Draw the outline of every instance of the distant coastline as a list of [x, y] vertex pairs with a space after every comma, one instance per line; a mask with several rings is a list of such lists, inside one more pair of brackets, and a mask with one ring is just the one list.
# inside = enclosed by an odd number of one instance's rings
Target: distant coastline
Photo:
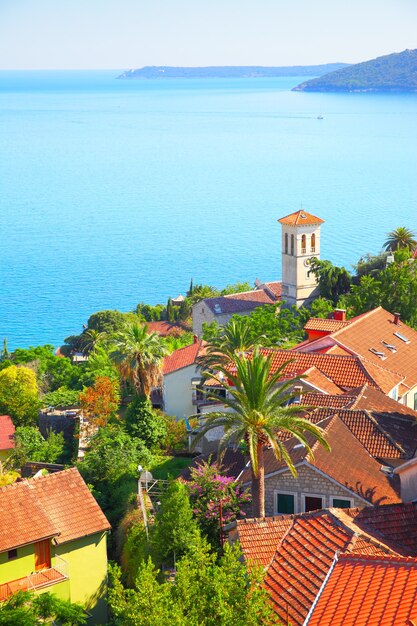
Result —
[[151, 66], [147, 66], [137, 69], [127, 70], [117, 77], [120, 79], [152, 79], [159, 78], [163, 79], [172, 78], [260, 78], [277, 77], [300, 76], [319, 76], [342, 69], [349, 66], [349, 64], [341, 63], [328, 63], [330, 64], [302, 66], [281, 66], [277, 67], [257, 66], [220, 66], [198, 67]]

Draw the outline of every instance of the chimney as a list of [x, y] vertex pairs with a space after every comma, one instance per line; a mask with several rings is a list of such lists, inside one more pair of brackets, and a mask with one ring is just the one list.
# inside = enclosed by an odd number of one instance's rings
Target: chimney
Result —
[[336, 320], [341, 321], [345, 321], [346, 319], [346, 310], [344, 309], [335, 309], [333, 315], [333, 319]]
[[399, 325], [400, 317], [400, 313], [396, 312], [392, 315], [394, 315], [394, 319], [393, 322], [395, 325]]
[[303, 391], [303, 387], [300, 385], [296, 385], [298, 386], [294, 386], [293, 390], [294, 398], [294, 403], [297, 404], [301, 404], [303, 395], [302, 393]]
[[194, 334], [193, 337], [193, 342], [195, 345], [198, 341], [198, 335]]

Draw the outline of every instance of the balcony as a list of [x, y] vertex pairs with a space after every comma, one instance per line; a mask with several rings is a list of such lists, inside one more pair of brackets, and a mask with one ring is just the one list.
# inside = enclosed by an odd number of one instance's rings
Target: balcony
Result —
[[38, 571], [27, 576], [0, 585], [0, 602], [5, 600], [15, 593], [22, 591], [33, 591], [54, 585], [68, 579], [69, 579], [67, 562], [59, 557], [55, 557], [55, 566], [53, 567]]

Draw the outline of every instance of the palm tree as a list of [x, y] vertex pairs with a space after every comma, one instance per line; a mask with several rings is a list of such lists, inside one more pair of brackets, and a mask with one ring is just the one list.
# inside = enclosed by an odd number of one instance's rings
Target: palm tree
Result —
[[83, 340], [83, 352], [88, 354], [92, 352], [104, 339], [106, 337], [106, 333], [98, 331], [97, 329], [89, 329], [84, 332], [82, 336]]
[[131, 382], [137, 394], [149, 398], [153, 386], [159, 385], [163, 360], [168, 353], [168, 348], [156, 332], [149, 333], [146, 325], [138, 322], [131, 322], [126, 324], [124, 328], [115, 334], [113, 338], [113, 347], [110, 353], [110, 357], [117, 367], [122, 378]]
[[[210, 430], [220, 427], [224, 428], [224, 434], [220, 442], [220, 448], [225, 448], [230, 442], [237, 446], [242, 440], [246, 441], [250, 458], [253, 506], [254, 517], [265, 517], [264, 497], [264, 448], [266, 444], [271, 447], [276, 458], [285, 462], [292, 474], [296, 477], [296, 470], [287, 449], [279, 436], [283, 432], [295, 437], [305, 446], [308, 452], [312, 453], [305, 433], [311, 433], [328, 451], [330, 448], [324, 437], [323, 429], [299, 416], [301, 406], [287, 404], [294, 396], [291, 389], [300, 378], [288, 379], [277, 387], [283, 376], [283, 371], [288, 363], [280, 367], [277, 372], [271, 374], [272, 356], [264, 357], [256, 348], [251, 357], [235, 356], [233, 372], [228, 368], [221, 367], [220, 371], [227, 377], [215, 376], [219, 385], [227, 391], [227, 397], [221, 400], [226, 410], [214, 412], [204, 415], [205, 423], [195, 439], [194, 445]], [[216, 399], [216, 393], [207, 395], [212, 399]]]
[[241, 355], [253, 349], [265, 339], [263, 335], [254, 337], [246, 319], [242, 318], [230, 320], [228, 324], [224, 327], [220, 327], [218, 335], [213, 338], [205, 347], [205, 354], [199, 359], [199, 363], [203, 370], [207, 370], [207, 373], [211, 375], [219, 366], [227, 366], [228, 363], [233, 362], [237, 355]]
[[386, 251], [395, 251], [399, 249], [404, 248], [411, 249], [417, 246], [417, 241], [415, 238], [415, 233], [409, 229], [405, 227], [399, 227], [394, 230], [388, 233], [388, 238], [384, 244], [383, 244]]

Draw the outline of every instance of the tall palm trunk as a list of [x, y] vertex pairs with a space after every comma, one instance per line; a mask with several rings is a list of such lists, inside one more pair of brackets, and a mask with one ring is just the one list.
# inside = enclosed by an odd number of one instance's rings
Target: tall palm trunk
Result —
[[253, 516], [257, 518], [261, 517], [261, 518], [265, 517], [265, 497], [264, 474], [264, 460], [263, 443], [258, 443], [256, 452], [258, 469], [257, 475], [256, 476], [253, 470], [253, 463], [251, 464], [252, 470], [252, 489], [253, 511]]

